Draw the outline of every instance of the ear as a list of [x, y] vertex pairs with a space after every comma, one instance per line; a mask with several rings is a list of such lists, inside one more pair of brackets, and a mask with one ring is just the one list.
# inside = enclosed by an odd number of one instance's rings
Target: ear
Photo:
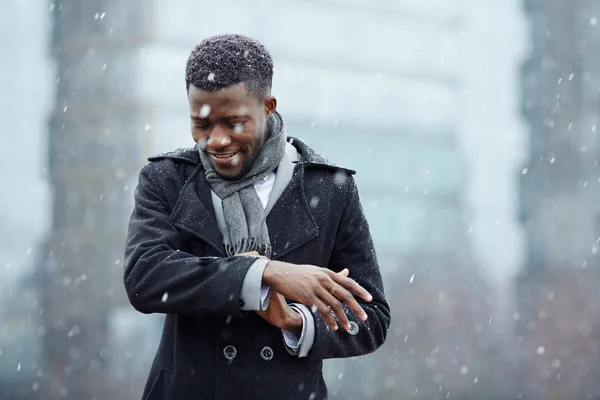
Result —
[[277, 100], [275, 96], [271, 95], [268, 95], [265, 99], [263, 105], [263, 110], [264, 112], [266, 117], [268, 117], [276, 111], [277, 104]]

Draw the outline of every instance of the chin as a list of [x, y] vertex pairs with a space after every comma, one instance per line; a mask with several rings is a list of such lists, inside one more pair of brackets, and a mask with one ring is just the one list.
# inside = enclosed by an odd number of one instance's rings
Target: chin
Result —
[[237, 180], [241, 178], [248, 173], [251, 169], [253, 164], [254, 158], [245, 158], [241, 163], [241, 168], [238, 163], [235, 167], [231, 164], [230, 168], [223, 168], [222, 166], [218, 166], [213, 163], [213, 167], [219, 176], [224, 179], [229, 180]]
[[239, 178], [243, 175], [243, 171], [239, 170], [227, 170], [215, 169], [215, 170], [219, 176], [220, 176], [224, 179], [231, 180], [235, 180]]

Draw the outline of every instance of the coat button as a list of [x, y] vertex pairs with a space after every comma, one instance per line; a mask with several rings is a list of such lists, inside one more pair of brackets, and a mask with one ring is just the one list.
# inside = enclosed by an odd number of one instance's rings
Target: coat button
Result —
[[260, 355], [263, 360], [268, 361], [272, 360], [273, 356], [273, 351], [271, 347], [267, 346], [266, 346], [262, 348], [260, 352]]
[[240, 308], [244, 307], [245, 304], [244, 300], [241, 299], [240, 298], [239, 303]]
[[232, 345], [228, 345], [223, 349], [223, 353], [226, 359], [230, 361], [232, 361], [237, 355], [237, 349]]
[[357, 323], [353, 321], [349, 321], [350, 327], [351, 328], [347, 330], [347, 333], [351, 335], [355, 335], [358, 334], [359, 330], [359, 327]]

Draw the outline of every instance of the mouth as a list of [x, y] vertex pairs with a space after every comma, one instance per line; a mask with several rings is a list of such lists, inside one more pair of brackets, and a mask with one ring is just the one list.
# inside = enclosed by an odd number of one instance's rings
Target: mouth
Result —
[[209, 154], [213, 157], [219, 159], [227, 159], [231, 158], [237, 154], [239, 152], [234, 152], [230, 153], [220, 154], [211, 153]]
[[238, 149], [238, 151], [226, 153], [209, 153], [211, 161], [214, 166], [218, 168], [222, 168], [229, 169], [234, 168], [240, 164], [242, 160], [241, 159], [241, 153]]

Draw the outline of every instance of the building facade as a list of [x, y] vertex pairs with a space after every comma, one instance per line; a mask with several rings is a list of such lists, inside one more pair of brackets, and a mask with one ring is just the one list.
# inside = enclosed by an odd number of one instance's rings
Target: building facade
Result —
[[521, 182], [521, 208], [520, 219], [527, 236], [525, 265], [517, 280], [518, 311], [517, 338], [520, 345], [521, 390], [524, 397], [532, 399], [593, 398], [600, 396], [597, 375], [600, 370], [600, 355], [598, 351], [598, 296], [596, 288], [600, 281], [598, 255], [599, 232], [598, 219], [598, 129], [600, 125], [600, 34], [597, 22], [600, 15], [600, 4], [596, 1], [583, 0], [572, 2], [527, 0], [522, 3], [529, 19], [531, 54], [522, 66], [522, 112], [529, 125], [529, 160], [519, 173]]
[[[135, 82], [127, 72], [134, 72], [135, 56], [147, 37], [144, 15], [110, 1], [81, 2], [64, 0], [52, 3], [49, 14], [53, 21], [53, 33], [49, 48], [56, 65], [56, 96], [48, 131], [48, 179], [52, 189], [51, 231], [43, 248], [38, 281], [44, 311], [41, 318], [46, 331], [44, 338], [44, 371], [42, 392], [50, 398], [72, 399], [121, 397], [125, 395], [115, 376], [119, 370], [111, 364], [116, 355], [120, 328], [127, 325], [114, 326], [127, 302], [123, 295], [121, 260], [132, 194], [143, 148], [142, 139], [144, 105], [133, 95]], [[128, 353], [124, 351], [117, 355], [127, 364]], [[130, 343], [129, 351], [135, 351], [135, 344]], [[110, 392], [117, 387], [121, 389], [116, 393]]]

